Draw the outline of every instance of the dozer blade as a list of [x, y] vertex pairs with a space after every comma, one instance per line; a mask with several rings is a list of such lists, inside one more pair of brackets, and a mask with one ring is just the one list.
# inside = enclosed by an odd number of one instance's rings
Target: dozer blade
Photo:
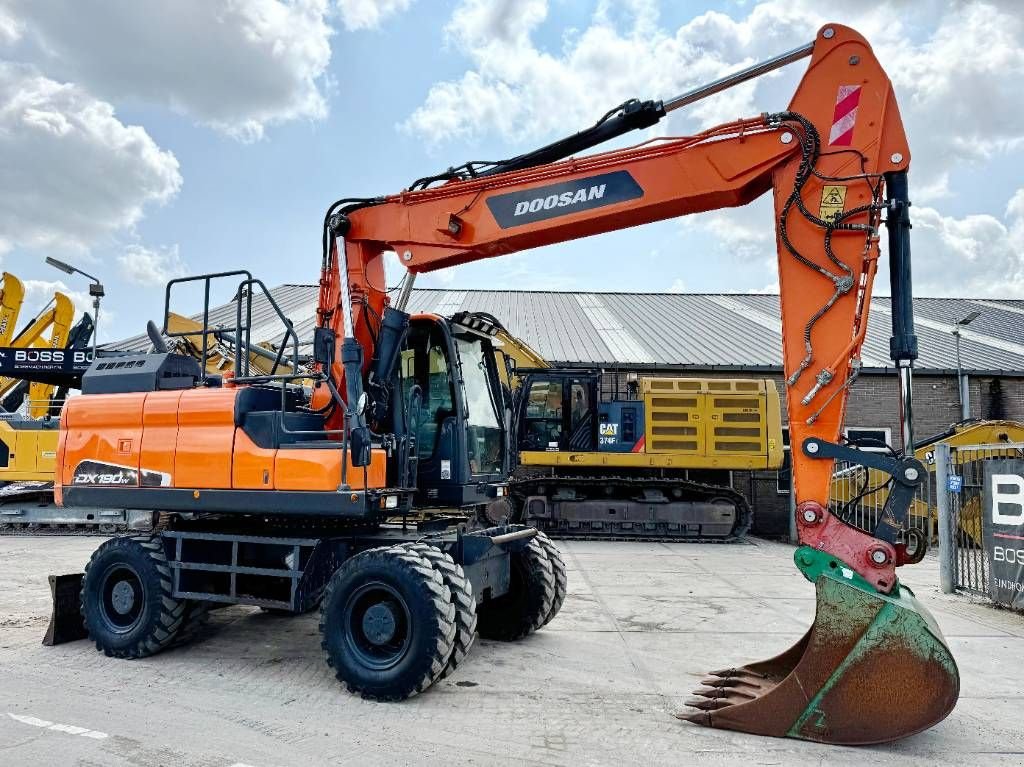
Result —
[[81, 639], [88, 635], [83, 623], [83, 618], [80, 608], [80, 594], [84, 573], [63, 575], [49, 575], [52, 603], [52, 612], [50, 622], [42, 643], [47, 646], [51, 646]]
[[959, 670], [934, 619], [907, 588], [898, 584], [889, 595], [879, 593], [839, 559], [810, 547], [800, 547], [795, 554], [797, 566], [816, 587], [816, 616], [813, 625], [798, 643], [774, 659], [711, 673], [687, 705], [697, 710], [676, 715], [701, 725], [764, 735], [796, 738], [840, 745], [866, 745], [896, 740], [931, 727], [947, 716], [959, 697]]

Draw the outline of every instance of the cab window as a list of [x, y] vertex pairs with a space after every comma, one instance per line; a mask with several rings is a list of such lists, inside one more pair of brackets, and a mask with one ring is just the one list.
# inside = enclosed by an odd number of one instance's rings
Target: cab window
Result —
[[527, 398], [524, 422], [524, 450], [558, 450], [562, 440], [562, 418], [563, 388], [562, 380], [555, 380], [536, 380], [531, 383]]

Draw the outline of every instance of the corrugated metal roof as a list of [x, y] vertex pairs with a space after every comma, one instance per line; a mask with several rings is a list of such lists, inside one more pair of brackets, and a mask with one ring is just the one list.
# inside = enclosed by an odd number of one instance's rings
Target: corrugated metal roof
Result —
[[[484, 311], [495, 315], [505, 326], [552, 362], [597, 366], [660, 366], [746, 368], [781, 367], [781, 325], [778, 295], [764, 294], [600, 293], [423, 289], [413, 291], [408, 310], [449, 315], [462, 310]], [[961, 357], [965, 371], [999, 371], [1024, 375], [1024, 300], [917, 298], [914, 303], [920, 349], [919, 370], [949, 370], [957, 368], [953, 331], [956, 321], [975, 310], [982, 314], [961, 332]], [[302, 342], [312, 340], [318, 287], [309, 285], [283, 285], [272, 290], [275, 300], [294, 324]], [[866, 368], [887, 367], [890, 327], [887, 298], [874, 298], [863, 355]], [[264, 297], [253, 298], [253, 340], [278, 343], [284, 328]], [[211, 310], [211, 323], [223, 327], [235, 326], [234, 303]], [[108, 347], [136, 351], [149, 349], [149, 339], [141, 334]]]

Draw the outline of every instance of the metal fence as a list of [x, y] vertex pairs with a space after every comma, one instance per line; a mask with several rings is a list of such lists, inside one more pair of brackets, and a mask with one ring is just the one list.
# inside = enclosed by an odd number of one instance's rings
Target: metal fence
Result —
[[993, 460], [1024, 458], [1024, 443], [997, 443], [995, 444], [959, 446], [938, 445], [934, 453], [935, 479], [941, 491], [938, 495], [940, 577], [942, 590], [948, 594], [955, 591], [989, 598], [993, 593], [992, 586], [993, 552], [985, 540], [983, 515], [986, 468]]

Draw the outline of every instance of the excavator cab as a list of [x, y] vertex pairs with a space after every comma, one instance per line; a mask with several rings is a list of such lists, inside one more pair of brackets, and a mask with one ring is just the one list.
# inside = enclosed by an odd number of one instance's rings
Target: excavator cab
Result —
[[510, 467], [508, 423], [509, 415], [502, 389], [488, 322], [478, 315], [462, 315], [452, 320], [434, 315], [412, 316], [400, 359], [400, 384], [404, 402], [411, 403], [409, 416], [415, 441], [414, 458], [417, 464], [416, 505], [462, 508], [489, 504], [503, 489]]
[[[598, 398], [599, 371], [564, 371], [549, 369], [529, 373], [524, 382], [517, 414], [518, 443], [520, 451], [566, 451], [589, 452], [597, 450], [598, 440], [598, 428], [595, 416]], [[608, 415], [602, 407], [602, 414], [607, 421]]]

